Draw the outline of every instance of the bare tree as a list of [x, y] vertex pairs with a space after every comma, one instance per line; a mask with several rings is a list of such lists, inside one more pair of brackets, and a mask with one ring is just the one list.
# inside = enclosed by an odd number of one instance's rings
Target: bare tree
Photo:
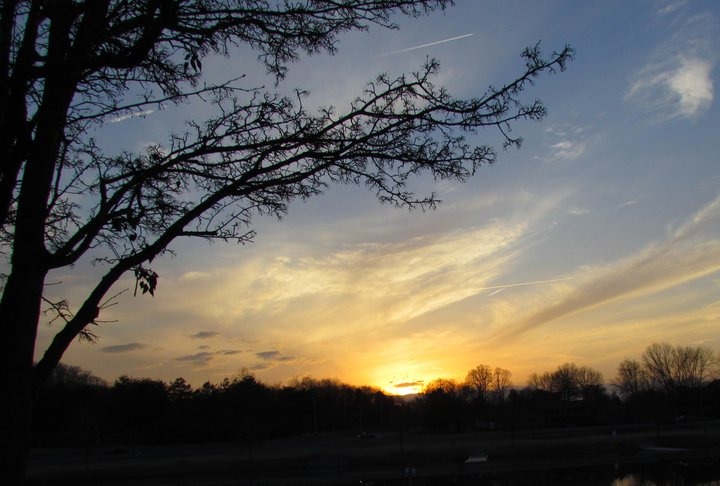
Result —
[[107, 386], [107, 382], [101, 378], [94, 375], [89, 371], [83, 369], [77, 366], [66, 365], [62, 363], [58, 363], [49, 376], [43, 385], [51, 387], [65, 387], [94, 386], [98, 387], [103, 386]]
[[[446, 90], [433, 84], [439, 65], [431, 59], [415, 73], [392, 78], [384, 74], [368, 84], [345, 113], [328, 107], [313, 113], [303, 106], [303, 90], [290, 97], [234, 79], [215, 86], [200, 85], [203, 58], [210, 54], [230, 55], [236, 45], [250, 46], [279, 83], [289, 64], [305, 53], [334, 51], [338, 34], [373, 24], [393, 28], [392, 13], [416, 16], [449, 6], [451, 0], [295, 0], [5, 0], [0, 8], [0, 247], [8, 263], [0, 303], [1, 326], [0, 371], [5, 390], [1, 398], [2, 469], [12, 484], [21, 482], [29, 425], [32, 391], [46, 378], [75, 338], [95, 339], [92, 329], [104, 308], [114, 302], [109, 292], [121, 276], [132, 271], [137, 281], [136, 291], [154, 294], [159, 277], [148, 265], [180, 237], [246, 241], [253, 239], [252, 218], [258, 214], [283, 214], [291, 201], [315, 196], [331, 183], [365, 184], [384, 202], [406, 207], [435, 207], [437, 195], [416, 195], [406, 187], [410, 177], [427, 172], [437, 179], [467, 180], [480, 165], [496, 162], [496, 150], [488, 145], [470, 146], [463, 135], [493, 126], [505, 137], [505, 147], [520, 146], [521, 139], [510, 135], [511, 124], [519, 120], [542, 120], [546, 110], [540, 101], [523, 102], [520, 95], [538, 75], [563, 69], [573, 53], [568, 46], [545, 59], [536, 45], [523, 51], [524, 65], [516, 79], [466, 100], [454, 99]], [[215, 114], [141, 153], [106, 153], [89, 134], [91, 130], [115, 118], [190, 100], [205, 100], [215, 108]], [[81, 303], [47, 299], [44, 289], [49, 272], [92, 259], [104, 273]], [[43, 301], [62, 326], [35, 366], [35, 342]]]
[[675, 384], [673, 377], [673, 370], [674, 352], [671, 345], [667, 343], [654, 343], [647, 347], [642, 356], [642, 362], [652, 387], [667, 390], [674, 390]]
[[488, 399], [494, 379], [492, 368], [488, 365], [480, 364], [468, 372], [465, 379], [466, 384], [473, 389], [477, 398], [484, 402]]
[[648, 377], [644, 367], [639, 361], [625, 359], [618, 367], [618, 371], [616, 376], [614, 385], [618, 390], [623, 398], [627, 398], [635, 395], [647, 389], [649, 385], [648, 381]]
[[464, 393], [462, 384], [453, 379], [441, 378], [436, 378], [427, 383], [423, 389], [423, 394], [428, 395], [435, 393], [456, 397], [461, 397]]
[[673, 346], [667, 343], [654, 343], [647, 347], [642, 356], [644, 369], [651, 386], [669, 392], [674, 392], [678, 387], [689, 388], [697, 388], [707, 381], [713, 368], [717, 361], [711, 348], [700, 346], [695, 347], [687, 346]]
[[563, 400], [570, 400], [578, 396], [580, 386], [577, 379], [578, 373], [577, 366], [573, 363], [564, 363], [557, 368], [557, 370], [551, 373], [551, 391], [559, 394]]
[[512, 384], [511, 377], [511, 373], [509, 370], [498, 367], [496, 367], [493, 372], [492, 395], [497, 403], [501, 403], [504, 402], [507, 395]]
[[603, 375], [598, 371], [588, 367], [579, 367], [573, 363], [564, 363], [552, 372], [546, 372], [541, 375], [534, 373], [528, 378], [528, 385], [531, 389], [551, 392], [559, 395], [562, 399], [567, 401], [575, 399], [587, 399], [595, 396], [603, 391]]
[[678, 386], [690, 388], [697, 388], [703, 385], [710, 376], [710, 373], [715, 362], [715, 356], [711, 348], [699, 346], [695, 347], [689, 346], [677, 346], [675, 349], [674, 363], [675, 371], [675, 380]]

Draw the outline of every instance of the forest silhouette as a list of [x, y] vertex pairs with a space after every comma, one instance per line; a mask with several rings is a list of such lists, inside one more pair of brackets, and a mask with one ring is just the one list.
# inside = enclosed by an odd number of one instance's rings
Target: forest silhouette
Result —
[[238, 441], [250, 444], [276, 438], [330, 432], [349, 431], [367, 439], [377, 432], [407, 430], [450, 433], [483, 430], [538, 430], [546, 428], [594, 426], [618, 427], [629, 424], [653, 424], [657, 427], [678, 422], [720, 419], [720, 380], [712, 378], [716, 359], [709, 349], [653, 343], [638, 360], [625, 360], [620, 364], [613, 384], [605, 385], [599, 371], [569, 363], [558, 366], [556, 370], [532, 374], [524, 387], [513, 386], [506, 378], [498, 389], [492, 380], [478, 382], [478, 370], [500, 371], [507, 379], [509, 371], [482, 365], [470, 370], [464, 382], [441, 378], [427, 383], [421, 393], [408, 397], [390, 395], [375, 387], [350, 385], [335, 379], [296, 378], [286, 385], [267, 385], [246, 370], [217, 384], [208, 382], [195, 389], [182, 377], [169, 382], [147, 378], [120, 377], [111, 384], [78, 367], [60, 364], [36, 396], [33, 440], [34, 446], [76, 446], [106, 444], [157, 444]]

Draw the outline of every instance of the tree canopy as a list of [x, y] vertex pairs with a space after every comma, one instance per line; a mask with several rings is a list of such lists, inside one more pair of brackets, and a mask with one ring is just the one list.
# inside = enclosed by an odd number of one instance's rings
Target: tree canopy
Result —
[[[24, 444], [32, 389], [42, 383], [76, 337], [95, 339], [89, 325], [96, 324], [103, 308], [112, 303], [111, 288], [125, 272], [134, 272], [138, 291], [154, 294], [158, 277], [149, 264], [180, 237], [246, 241], [253, 239], [252, 218], [258, 214], [283, 214], [292, 201], [315, 196], [332, 183], [367, 185], [381, 201], [405, 207], [433, 207], [438, 201], [435, 194], [414, 194], [406, 185], [412, 177], [425, 172], [437, 179], [467, 180], [480, 165], [495, 163], [496, 149], [488, 145], [470, 145], [465, 136], [491, 126], [500, 131], [506, 147], [519, 146], [522, 139], [510, 135], [514, 121], [543, 119], [546, 107], [538, 100], [523, 101], [521, 93], [541, 74], [564, 69], [574, 52], [567, 46], [545, 58], [536, 44], [523, 52], [524, 63], [516, 78], [469, 99], [458, 99], [433, 82], [440, 65], [431, 58], [415, 72], [393, 78], [384, 74], [369, 82], [344, 113], [330, 106], [313, 112], [303, 105], [303, 90], [284, 97], [273, 87], [254, 87], [237, 78], [215, 85], [202, 84], [202, 60], [210, 54], [231, 55], [236, 46], [249, 46], [278, 84], [283, 80], [289, 65], [305, 54], [334, 51], [339, 34], [376, 25], [395, 29], [392, 14], [421, 15], [450, 6], [450, 0], [307, 0], [299, 1], [233, 0], [5, 0], [0, 11], [0, 249], [7, 262], [2, 291], [2, 379], [12, 388], [1, 401], [6, 412], [2, 427], [3, 461], [18, 465], [23, 459], [16, 444]], [[215, 108], [207, 119], [191, 121], [184, 132], [169, 134], [167, 140], [142, 152], [109, 153], [91, 137], [91, 130], [115, 118], [198, 98]], [[91, 254], [104, 273], [81, 303], [47, 299], [44, 288], [49, 271], [75, 265]], [[63, 325], [35, 365], [34, 348], [43, 301]]]

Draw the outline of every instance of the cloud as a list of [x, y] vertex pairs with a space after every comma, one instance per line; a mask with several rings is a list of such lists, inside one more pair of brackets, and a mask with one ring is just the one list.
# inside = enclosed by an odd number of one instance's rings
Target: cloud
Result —
[[710, 61], [698, 58], [686, 58], [679, 55], [669, 66], [657, 65], [647, 67], [639, 76], [627, 92], [626, 99], [638, 99], [645, 105], [647, 110], [656, 112], [663, 120], [677, 117], [692, 118], [699, 115], [709, 108], [714, 98], [714, 87], [711, 77], [712, 65]]
[[187, 336], [193, 339], [206, 339], [214, 337], [220, 334], [218, 332], [210, 331], [200, 331], [198, 332]]
[[[306, 370], [313, 367], [306, 360], [335, 361], [328, 354], [329, 345], [352, 353], [371, 352], [381, 334], [386, 340], [398, 339], [412, 327], [411, 321], [426, 315], [420, 326], [424, 328], [438, 325], [430, 316], [474, 296], [486, 297], [492, 282], [511, 283], [517, 279], [501, 278], [518, 257], [531, 249], [545, 229], [535, 227], [557, 209], [567, 195], [567, 190], [535, 195], [526, 191], [504, 193], [481, 211], [458, 206], [423, 215], [398, 214], [396, 219], [386, 218], [379, 223], [388, 230], [358, 242], [342, 243], [358, 225], [370, 226], [368, 221], [343, 221], [328, 234], [316, 233], [295, 237], [284, 248], [262, 247], [252, 257], [219, 269], [205, 268], [211, 275], [207, 285], [189, 289], [190, 284], [180, 280], [162, 296], [172, 313], [186, 316], [190, 323], [204, 318], [214, 323], [224, 339], [237, 339], [248, 332], [253, 332], [254, 349], [235, 359], [231, 369], [244, 366], [265, 370], [293, 363], [302, 363]], [[449, 216], [463, 220], [462, 226], [446, 223]], [[391, 234], [404, 224], [413, 230]], [[195, 297], [191, 302], [180, 296], [191, 291]], [[216, 354], [212, 366], [218, 366], [224, 358]], [[413, 220], [425, 222], [417, 228], [412, 227]]]
[[204, 279], [210, 277], [210, 274], [206, 272], [192, 271], [188, 271], [190, 272], [186, 272], [179, 278], [182, 280], [188, 280], [188, 281]]
[[204, 365], [208, 363], [213, 360], [213, 352], [201, 352], [189, 355], [186, 355], [175, 358], [176, 361], [190, 362], [197, 365]]
[[577, 126], [569, 124], [561, 126], [550, 126], [544, 130], [546, 137], [550, 142], [548, 155], [539, 158], [548, 162], [567, 161], [572, 161], [581, 157], [585, 152], [592, 139], [586, 133], [592, 128], [588, 126]]
[[666, 0], [663, 6], [658, 10], [658, 14], [662, 15], [666, 15], [675, 12], [685, 6], [688, 2], [688, 0]]
[[146, 347], [146, 346], [140, 343], [135, 342], [131, 343], [118, 345], [109, 346], [101, 348], [100, 351], [106, 353], [121, 353], [130, 352], [142, 349]]
[[634, 75], [625, 96], [625, 101], [635, 103], [656, 122], [662, 122], [677, 118], [696, 118], [706, 112], [714, 100], [714, 87], [712, 76], [715, 56], [707, 38], [711, 38], [717, 29], [712, 18], [705, 15], [697, 15], [687, 20], [683, 26], [666, 42], [661, 45], [652, 53], [650, 61]]
[[405, 382], [394, 384], [394, 388], [418, 388], [423, 386], [424, 384], [424, 380], [416, 380], [418, 381], [413, 381]]
[[550, 146], [551, 152], [549, 159], [552, 160], [572, 160], [576, 159], [582, 155], [586, 148], [586, 142], [574, 141], [565, 139]]
[[572, 207], [568, 209], [567, 208], [566, 212], [571, 215], [575, 216], [579, 216], [587, 214], [591, 211], [590, 210], [586, 208], [578, 207]]
[[283, 356], [280, 352], [276, 350], [260, 352], [255, 353], [257, 358], [267, 361], [284, 362], [291, 361], [297, 358], [293, 356]]
[[626, 201], [618, 205], [616, 208], [619, 209], [632, 206], [637, 204], [639, 202], [635, 200], [628, 200], [630, 201]]
[[495, 339], [503, 341], [545, 325], [555, 320], [581, 312], [609, 302], [659, 291], [705, 276], [720, 270], [720, 238], [714, 233], [720, 225], [720, 196], [670, 234], [664, 241], [650, 245], [632, 256], [603, 267], [588, 267], [576, 277], [581, 283], [559, 298], [556, 302], [545, 307], [497, 334]]

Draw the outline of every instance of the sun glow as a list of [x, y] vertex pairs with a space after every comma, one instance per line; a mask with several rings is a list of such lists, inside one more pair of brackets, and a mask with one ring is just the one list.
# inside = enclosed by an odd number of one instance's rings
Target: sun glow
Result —
[[417, 394], [421, 393], [427, 384], [437, 377], [437, 376], [427, 374], [427, 367], [421, 364], [411, 363], [408, 365], [402, 365], [397, 368], [378, 370], [377, 374], [375, 378], [370, 378], [371, 382], [376, 383], [386, 393], [391, 395], [402, 396]]
[[382, 388], [387, 394], [402, 396], [417, 394], [421, 392], [425, 384], [425, 380], [417, 380], [413, 381], [391, 382]]

